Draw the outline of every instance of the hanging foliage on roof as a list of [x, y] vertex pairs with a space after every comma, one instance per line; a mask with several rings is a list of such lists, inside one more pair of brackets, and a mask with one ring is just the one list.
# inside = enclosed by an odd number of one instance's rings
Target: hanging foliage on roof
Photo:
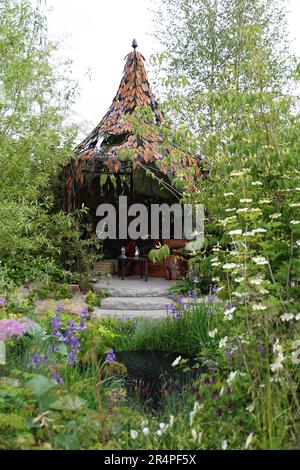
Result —
[[[132, 46], [134, 50], [127, 55], [123, 76], [116, 95], [108, 111], [96, 127], [75, 149], [75, 157], [65, 168], [66, 191], [65, 200], [65, 210], [69, 212], [81, 206], [83, 201], [79, 194], [83, 186], [91, 183], [93, 176], [106, 172], [114, 174], [124, 174], [129, 173], [135, 169], [145, 169], [154, 168], [159, 169], [160, 178], [163, 179], [166, 174], [173, 175], [177, 170], [176, 165], [183, 167], [195, 167], [192, 178], [199, 175], [199, 157], [193, 157], [185, 153], [175, 160], [171, 156], [178, 151], [170, 146], [162, 149], [163, 138], [158, 129], [163, 124], [163, 115], [151, 90], [144, 64], [144, 58], [141, 53], [136, 51], [137, 44], [134, 39]], [[142, 117], [142, 122], [145, 126], [143, 132], [138, 132], [135, 124], [137, 111]]]

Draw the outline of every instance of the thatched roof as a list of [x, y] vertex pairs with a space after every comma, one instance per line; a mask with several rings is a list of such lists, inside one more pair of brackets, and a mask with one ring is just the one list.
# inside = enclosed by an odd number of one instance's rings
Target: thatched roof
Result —
[[[130, 117], [137, 108], [147, 107], [151, 110], [154, 123], [158, 125], [162, 122], [163, 116], [158, 107], [158, 103], [151, 90], [144, 64], [144, 57], [136, 49], [137, 45], [135, 40], [133, 44], [134, 50], [127, 55], [122, 79], [115, 97], [109, 109], [98, 125], [75, 149], [75, 159], [65, 168], [66, 184], [66, 191], [65, 208], [68, 212], [79, 206], [75, 201], [76, 197], [75, 193], [78, 188], [85, 184], [85, 172], [96, 173], [96, 169], [100, 166], [105, 170], [115, 174], [126, 170], [126, 168], [140, 165], [154, 165], [159, 160], [161, 174], [166, 174], [168, 169], [175, 174], [175, 167], [164, 165], [164, 158], [171, 152], [165, 151], [161, 153], [160, 146], [162, 139], [156, 132], [149, 132], [140, 137], [135, 134]], [[192, 167], [198, 157], [193, 158], [189, 155], [185, 155], [182, 160], [182, 165]], [[120, 151], [132, 150], [134, 155], [120, 158]]]

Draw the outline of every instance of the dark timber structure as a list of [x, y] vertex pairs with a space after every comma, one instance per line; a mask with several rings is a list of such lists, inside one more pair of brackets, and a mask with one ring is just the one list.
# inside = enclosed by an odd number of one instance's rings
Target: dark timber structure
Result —
[[167, 149], [161, 150], [162, 137], [158, 131], [151, 130], [139, 135], [135, 132], [132, 117], [134, 112], [140, 110], [147, 110], [143, 119], [143, 123], [148, 125], [150, 115], [153, 126], [160, 126], [163, 121], [163, 115], [151, 90], [145, 69], [143, 56], [136, 50], [137, 44], [134, 39], [132, 46], [134, 50], [127, 55], [123, 76], [116, 95], [108, 111], [97, 126], [78, 146], [75, 150], [75, 158], [65, 166], [65, 189], [64, 208], [67, 213], [82, 207], [83, 204], [90, 209], [92, 214], [101, 202], [117, 203], [117, 197], [121, 195], [127, 195], [130, 202], [147, 198], [152, 201], [160, 202], [175, 201], [178, 193], [172, 186], [172, 179], [179, 167], [189, 167], [194, 169], [192, 178], [200, 176], [200, 158], [184, 153], [176, 162], [169, 158], [176, 149], [170, 145]]

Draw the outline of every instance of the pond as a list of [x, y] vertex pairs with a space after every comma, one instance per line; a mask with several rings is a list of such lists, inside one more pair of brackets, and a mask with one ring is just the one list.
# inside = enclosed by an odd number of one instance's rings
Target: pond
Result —
[[192, 358], [182, 353], [168, 353], [159, 351], [147, 350], [141, 351], [124, 351], [116, 353], [116, 360], [127, 367], [128, 375], [125, 380], [128, 396], [133, 399], [136, 399], [147, 406], [155, 408], [163, 404], [165, 393], [178, 394], [187, 386], [196, 375], [200, 373], [199, 368], [189, 372], [183, 372], [181, 367], [172, 367], [172, 364], [179, 355], [186, 359], [190, 359], [188, 365], [190, 366], [196, 361]]

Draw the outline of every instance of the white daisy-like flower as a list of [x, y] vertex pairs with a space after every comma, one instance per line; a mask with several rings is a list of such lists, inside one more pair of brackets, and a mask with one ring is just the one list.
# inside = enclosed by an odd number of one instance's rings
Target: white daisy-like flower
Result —
[[135, 430], [130, 430], [130, 435], [131, 439], [135, 440], [138, 436], [138, 432]]
[[300, 240], [297, 240], [296, 243], [297, 246], [300, 247]]
[[295, 320], [299, 321], [300, 319], [300, 313], [298, 313], [297, 315], [296, 313]]
[[269, 293], [269, 291], [268, 290], [264, 288], [260, 288], [259, 291], [260, 294], [264, 295]]
[[166, 424], [165, 423], [161, 423], [160, 422], [159, 427], [163, 432], [165, 430], [166, 426]]
[[148, 420], [145, 420], [141, 422], [141, 428], [143, 428], [147, 426], [148, 424]]
[[212, 338], [213, 338], [217, 335], [218, 331], [219, 330], [215, 329], [213, 330], [208, 332], [208, 336]]
[[191, 430], [193, 442], [196, 443], [198, 438], [198, 434], [196, 430], [194, 428]]
[[220, 340], [219, 344], [219, 348], [225, 348], [227, 344], [228, 340], [228, 337], [226, 336]]
[[293, 350], [294, 349], [300, 348], [300, 340], [297, 340], [293, 342], [291, 346]]
[[253, 433], [250, 433], [246, 440], [245, 447], [245, 449], [248, 449], [253, 439], [254, 435]]
[[297, 350], [292, 352], [292, 356], [291, 354], [293, 364], [298, 365], [300, 362], [300, 349]]
[[277, 338], [273, 346], [273, 352], [277, 354], [282, 353], [283, 351], [283, 349], [279, 342], [279, 339]]
[[249, 283], [253, 285], [260, 285], [263, 281], [264, 280], [260, 277], [255, 277], [257, 278], [253, 278], [249, 280]]
[[235, 263], [227, 263], [225, 264], [221, 267], [225, 270], [229, 270], [233, 269], [237, 267], [237, 264]]
[[239, 278], [235, 278], [234, 281], [238, 283], [240, 283], [244, 281], [246, 279], [243, 277], [237, 277]]
[[190, 427], [192, 426], [194, 419], [197, 413], [202, 409], [203, 409], [204, 405], [203, 404], [199, 405], [200, 404], [196, 401], [194, 404], [194, 406], [193, 410], [189, 413], [190, 421]]
[[236, 309], [236, 307], [232, 307], [231, 309], [228, 309], [224, 311], [224, 315], [226, 316], [234, 313]]
[[182, 358], [181, 356], [178, 356], [171, 365], [172, 367], [176, 367], [180, 362]]
[[252, 186], [261, 186], [264, 184], [262, 182], [258, 181], [254, 181], [250, 184], [252, 184]]
[[243, 199], [240, 199], [239, 202], [242, 203], [249, 203], [253, 202], [253, 199], [251, 198], [247, 198]]
[[250, 413], [252, 413], [254, 410], [254, 404], [252, 403], [246, 407], [246, 410]]
[[224, 286], [222, 286], [216, 289], [218, 290], [216, 292], [218, 293], [223, 290], [224, 290]]
[[215, 267], [219, 266], [221, 263], [217, 261], [215, 261], [210, 264], [214, 267]]
[[230, 235], [240, 235], [242, 234], [242, 230], [238, 229], [234, 230], [232, 230], [227, 233]]
[[214, 252], [218, 252], [222, 250], [218, 247], [215, 247], [211, 250]]
[[146, 427], [142, 429], [143, 434], [146, 436], [148, 436], [150, 433], [150, 429], [147, 427]]
[[261, 256], [258, 256], [253, 258], [254, 263], [258, 265], [267, 265], [268, 263], [267, 259], [265, 257]]
[[230, 372], [230, 373], [226, 381], [228, 385], [231, 385], [235, 378], [237, 374], [237, 371], [234, 371]]
[[263, 198], [265, 199], [261, 199], [260, 202], [260, 203], [265, 204], [270, 204], [271, 203], [271, 199]]
[[287, 322], [293, 320], [294, 318], [294, 314], [290, 313], [286, 313], [280, 317], [283, 322]]
[[238, 298], [242, 298], [246, 296], [246, 295], [245, 293], [237, 292], [233, 292], [233, 295]]
[[297, 188], [294, 188], [295, 191], [300, 191], [300, 187], [295, 187]]
[[228, 212], [226, 213], [236, 211], [236, 208], [229, 208], [225, 209], [225, 212]]
[[156, 433], [160, 438], [162, 436], [162, 432], [160, 429], [156, 431]]
[[289, 207], [293, 208], [298, 207], [300, 207], [300, 203], [291, 203], [293, 204], [289, 204]]
[[233, 319], [233, 315], [231, 314], [227, 314], [229, 315], [224, 315], [224, 321], [231, 321]]
[[212, 280], [214, 282], [220, 282], [220, 278], [218, 277], [213, 277]]
[[242, 171], [235, 171], [237, 172], [232, 172], [231, 171], [230, 176], [234, 177], [243, 176], [244, 172]]
[[295, 225], [299, 225], [300, 224], [300, 220], [292, 220], [290, 223], [290, 224]]
[[255, 233], [266, 233], [267, 231], [266, 229], [262, 228], [255, 228], [257, 229], [253, 229], [252, 232]]
[[241, 208], [236, 211], [238, 214], [242, 213], [250, 211], [249, 210], [249, 208], [247, 207], [243, 207], [245, 208]]
[[235, 214], [234, 216], [231, 216], [224, 219], [220, 221], [222, 224], [226, 226], [227, 224], [228, 223], [236, 219], [236, 218]]
[[228, 448], [228, 444], [227, 440], [223, 440], [221, 443], [221, 446], [222, 450], [226, 450]]
[[279, 371], [283, 369], [283, 365], [282, 363], [285, 358], [285, 356], [281, 353], [279, 353], [274, 363], [270, 365], [271, 371], [274, 373]]
[[257, 212], [259, 212], [260, 214], [261, 210], [260, 208], [252, 208], [251, 207], [250, 212], [256, 213]]
[[226, 192], [228, 193], [224, 193], [224, 197], [234, 196], [236, 194], [233, 192]]
[[250, 236], [255, 236], [255, 233], [252, 231], [247, 231], [243, 233], [244, 238], [245, 237]]
[[276, 219], [280, 218], [282, 214], [280, 213], [274, 213], [273, 215], [272, 213], [269, 217], [269, 218]]
[[255, 304], [253, 305], [252, 306], [252, 310], [255, 311], [263, 311], [267, 310], [267, 306], [266, 306], [262, 304]]

